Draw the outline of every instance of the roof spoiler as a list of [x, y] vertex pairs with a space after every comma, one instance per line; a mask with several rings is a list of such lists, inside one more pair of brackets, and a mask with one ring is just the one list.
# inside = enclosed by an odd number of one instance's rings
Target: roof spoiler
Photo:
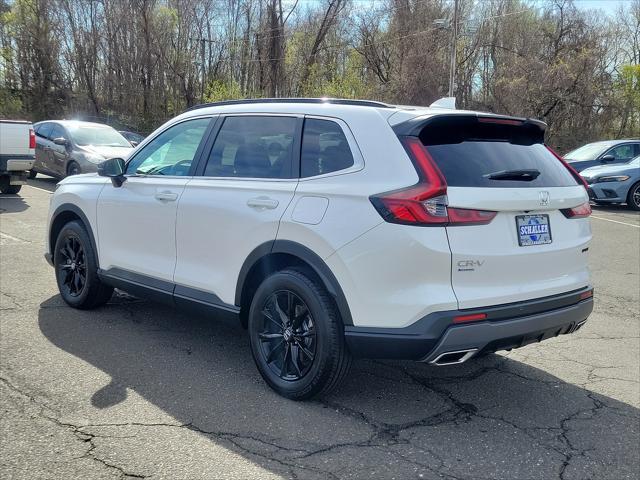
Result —
[[437, 100], [430, 105], [430, 108], [438, 108], [451, 109], [455, 110], [456, 108], [456, 97], [444, 97]]

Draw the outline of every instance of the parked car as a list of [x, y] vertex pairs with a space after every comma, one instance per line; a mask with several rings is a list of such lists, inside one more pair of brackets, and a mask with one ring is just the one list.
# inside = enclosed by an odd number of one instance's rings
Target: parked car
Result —
[[411, 359], [437, 365], [460, 364], [479, 354], [518, 347], [579, 329], [593, 309], [587, 254], [591, 238], [589, 197], [579, 176], [545, 146], [543, 122], [489, 114], [424, 107], [406, 108], [368, 101], [305, 99], [261, 99], [201, 105], [160, 126], [127, 160], [113, 158], [100, 165], [97, 175], [74, 176], [60, 182], [50, 204], [46, 257], [53, 267], [62, 299], [74, 308], [87, 309], [106, 303], [115, 287], [177, 306], [197, 308], [236, 319], [248, 329], [252, 354], [261, 376], [278, 394], [298, 400], [329, 392], [346, 376], [352, 357]]
[[566, 154], [564, 158], [575, 170], [579, 172], [589, 167], [608, 164], [617, 164], [626, 163], [636, 156], [640, 154], [640, 139], [628, 139], [626, 140], [618, 140], [594, 142], [583, 146]]
[[119, 133], [129, 141], [133, 147], [137, 146], [139, 144], [143, 141], [145, 137], [144, 136], [134, 132], [120, 130]]
[[595, 166], [584, 170], [580, 173], [589, 186], [589, 195], [591, 200], [598, 204], [625, 203], [632, 209], [636, 210], [640, 210], [640, 155], [634, 159], [624, 164]]
[[106, 159], [115, 157], [126, 158], [133, 148], [129, 142], [123, 136], [110, 126], [98, 123], [64, 120], [59, 121], [44, 121], [35, 124], [36, 145], [35, 162], [31, 172], [32, 177], [39, 173], [61, 178], [82, 173], [96, 172], [98, 164]]
[[0, 193], [7, 194], [14, 194], [19, 192], [22, 186], [26, 181], [28, 175], [28, 171], [32, 168], [34, 161], [35, 137], [31, 122], [27, 121], [0, 119]]

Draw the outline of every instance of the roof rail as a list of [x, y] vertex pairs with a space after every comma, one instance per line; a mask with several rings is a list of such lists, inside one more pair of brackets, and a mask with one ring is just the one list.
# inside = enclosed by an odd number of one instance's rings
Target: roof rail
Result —
[[230, 100], [200, 104], [187, 108], [186, 112], [203, 108], [220, 106], [265, 103], [285, 103], [294, 104], [301, 103], [324, 104], [350, 105], [355, 106], [360, 106], [382, 108], [392, 108], [394, 106], [381, 102], [366, 100], [343, 99], [325, 98], [252, 98], [248, 99]]

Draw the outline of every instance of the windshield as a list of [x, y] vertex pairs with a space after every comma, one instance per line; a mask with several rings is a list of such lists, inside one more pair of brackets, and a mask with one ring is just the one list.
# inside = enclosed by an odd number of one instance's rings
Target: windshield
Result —
[[80, 146], [87, 146], [89, 145], [96, 146], [131, 147], [131, 145], [122, 135], [112, 128], [107, 126], [76, 126], [74, 127], [68, 127], [68, 129], [73, 141]]
[[565, 159], [574, 161], [593, 160], [597, 158], [601, 154], [608, 148], [612, 145], [609, 144], [593, 143], [592, 144], [588, 144], [581, 147], [568, 153], [564, 157]]

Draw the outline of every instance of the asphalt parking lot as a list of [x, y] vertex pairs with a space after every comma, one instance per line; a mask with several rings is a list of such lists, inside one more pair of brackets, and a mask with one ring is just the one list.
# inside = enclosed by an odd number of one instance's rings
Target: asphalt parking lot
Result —
[[110, 304], [96, 311], [72, 311], [58, 296], [52, 270], [42, 257], [49, 197], [56, 181], [40, 176], [18, 194], [0, 197], [0, 478], [128, 478], [209, 479], [325, 478], [466, 479], [638, 479], [640, 456], [640, 215], [621, 207], [595, 208], [592, 219], [594, 239], [589, 252], [597, 305], [588, 323], [577, 333], [509, 352], [487, 356], [456, 367], [435, 367], [409, 362], [356, 361], [349, 382], [337, 393], [317, 401], [297, 403], [280, 398], [265, 385], [254, 366], [243, 329], [123, 295], [115, 295]]

